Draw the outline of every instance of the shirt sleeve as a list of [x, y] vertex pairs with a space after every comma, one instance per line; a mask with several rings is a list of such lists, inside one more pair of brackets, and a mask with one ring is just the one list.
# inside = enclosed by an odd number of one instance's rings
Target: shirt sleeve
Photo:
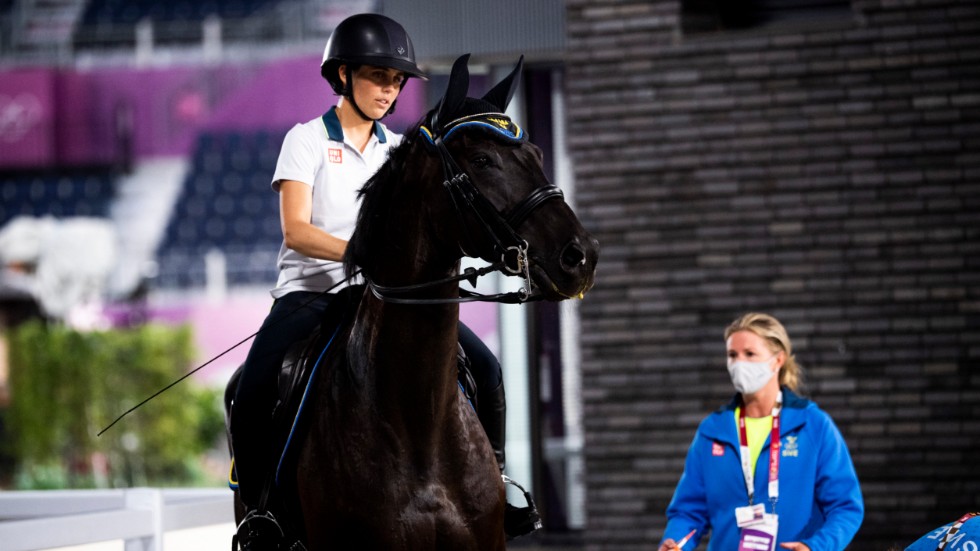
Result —
[[281, 180], [295, 180], [306, 184], [312, 187], [314, 185], [316, 171], [321, 164], [322, 153], [317, 146], [316, 138], [312, 130], [302, 125], [296, 125], [285, 136], [272, 182], [272, 189], [278, 192]]
[[684, 471], [679, 481], [673, 497], [666, 511], [668, 522], [664, 532], [664, 539], [671, 538], [678, 541], [685, 536], [692, 530], [698, 530], [691, 541], [685, 545], [685, 549], [695, 549], [709, 524], [709, 518], [707, 506], [707, 499], [702, 462], [703, 453], [699, 453], [699, 445], [704, 438], [699, 430], [695, 435], [686, 457]]
[[821, 444], [815, 483], [815, 498], [825, 519], [821, 528], [811, 537], [802, 541], [814, 551], [838, 551], [844, 549], [854, 537], [863, 521], [864, 505], [859, 483], [847, 446], [840, 432], [830, 417], [821, 411]]

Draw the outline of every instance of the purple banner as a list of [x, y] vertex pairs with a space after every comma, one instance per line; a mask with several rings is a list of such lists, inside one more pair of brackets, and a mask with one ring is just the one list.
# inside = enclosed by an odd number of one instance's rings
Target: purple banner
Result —
[[[17, 70], [0, 72], [0, 168], [23, 167], [70, 166], [113, 163], [128, 158], [187, 155], [201, 131], [258, 130], [283, 130], [317, 117], [338, 101], [319, 71], [319, 56], [305, 56], [268, 62], [228, 64], [212, 67], [202, 65], [145, 69], [129, 68], [105, 68], [57, 72], [51, 69]], [[397, 112], [384, 121], [393, 129], [400, 132], [420, 118], [425, 111], [423, 82], [411, 80], [399, 99]]]
[[223, 101], [236, 81], [242, 78], [240, 68], [173, 67], [162, 69], [103, 69], [64, 75], [60, 88], [60, 106], [64, 108], [65, 133], [59, 147], [60, 161], [66, 164], [102, 163], [120, 159], [127, 154], [135, 157], [183, 155], [188, 153], [191, 145], [217, 103]]
[[[247, 83], [240, 86], [215, 110], [207, 125], [209, 129], [226, 130], [287, 129], [298, 123], [302, 123], [321, 115], [337, 102], [337, 97], [319, 72], [320, 58], [311, 56], [276, 62], [261, 68]], [[398, 99], [396, 112], [384, 120], [385, 124], [399, 133], [416, 122], [425, 112], [424, 100], [425, 96], [424, 82], [411, 78]]]
[[19, 69], [4, 72], [0, 78], [0, 167], [10, 167], [21, 168], [48, 164], [55, 158], [55, 147], [53, 129], [55, 104], [54, 95], [55, 71], [47, 69]]

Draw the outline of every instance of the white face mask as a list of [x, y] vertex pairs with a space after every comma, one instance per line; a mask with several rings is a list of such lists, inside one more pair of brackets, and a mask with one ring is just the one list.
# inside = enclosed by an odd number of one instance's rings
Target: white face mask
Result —
[[733, 362], [729, 362], [728, 369], [733, 385], [737, 391], [744, 395], [750, 395], [755, 393], [762, 389], [771, 379], [775, 375], [776, 371], [769, 370], [774, 357], [768, 360], [757, 362], [753, 362], [741, 360]]

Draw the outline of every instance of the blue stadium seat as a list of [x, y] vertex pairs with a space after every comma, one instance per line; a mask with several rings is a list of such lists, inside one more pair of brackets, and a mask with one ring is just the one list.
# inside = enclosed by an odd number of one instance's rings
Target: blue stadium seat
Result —
[[29, 174], [19, 174], [0, 176], [0, 227], [16, 216], [53, 216], [59, 218], [78, 216], [99, 217], [108, 217], [110, 205], [115, 192], [115, 186], [112, 174], [106, 171], [95, 173], [82, 173], [68, 172], [51, 175]]
[[159, 284], [168, 287], [186, 288], [205, 285], [205, 257], [210, 250], [219, 250], [225, 253], [229, 283], [272, 286], [276, 277], [275, 258], [282, 240], [278, 212], [278, 197], [271, 189], [270, 184], [285, 131], [275, 132], [262, 131], [254, 133], [227, 132], [202, 134], [198, 139], [191, 157], [191, 166], [166, 231], [158, 255], [161, 272]]
[[247, 41], [281, 39], [287, 31], [278, 21], [273, 10], [276, 5], [290, 0], [179, 0], [168, 1], [150, 0], [90, 0], [87, 4], [74, 31], [73, 40], [76, 48], [102, 48], [108, 46], [134, 43], [136, 23], [146, 19], [156, 25], [154, 36], [156, 42], [166, 44], [195, 43], [201, 40], [203, 22], [210, 17], [217, 16], [223, 20], [239, 22], [240, 26], [226, 24], [223, 30], [223, 39], [227, 41]]
[[87, 5], [81, 20], [84, 25], [100, 23], [132, 24], [141, 19], [146, 18], [159, 22], [186, 21], [202, 21], [209, 16], [214, 15], [227, 19], [247, 17], [273, 6], [283, 0], [206, 0], [202, 1], [192, 0], [177, 0], [169, 2], [161, 2], [157, 0], [93, 0]]

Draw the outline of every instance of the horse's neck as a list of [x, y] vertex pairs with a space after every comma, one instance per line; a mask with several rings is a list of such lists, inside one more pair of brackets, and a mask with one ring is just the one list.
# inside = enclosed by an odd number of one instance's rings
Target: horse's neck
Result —
[[364, 323], [364, 342], [352, 343], [364, 352], [364, 375], [369, 381], [368, 387], [373, 389], [377, 410], [392, 426], [402, 428], [411, 442], [426, 447], [434, 434], [432, 427], [444, 425], [452, 410], [457, 391], [455, 366], [458, 334], [458, 307], [454, 305], [425, 306], [382, 303], [368, 293], [359, 323]]
[[[368, 363], [380, 407], [395, 419], [407, 415], [413, 417], [398, 422], [406, 425], [419, 424], [418, 429], [422, 430], [450, 411], [457, 392], [456, 360], [459, 308], [457, 304], [399, 304], [381, 301], [368, 292], [366, 296], [366, 308], [361, 320], [365, 325], [363, 335], [370, 335], [371, 342], [362, 343], [362, 349], [367, 353]], [[383, 273], [376, 276], [378, 284], [389, 286], [417, 285], [439, 280], [458, 273], [458, 258], [432, 250], [433, 239], [421, 231], [413, 232], [414, 238], [405, 236], [403, 241], [389, 243], [378, 253], [383, 255]], [[418, 291], [417, 296], [427, 298], [452, 298], [458, 296], [458, 283], [448, 283]]]
[[[455, 366], [458, 334], [458, 304], [399, 304], [381, 301], [368, 291], [362, 304], [353, 345], [362, 365], [356, 367], [369, 382], [375, 393], [374, 400], [393, 425], [412, 425], [422, 430], [450, 412], [457, 391]], [[385, 211], [388, 218], [378, 233], [372, 235], [369, 279], [381, 286], [398, 287], [429, 283], [456, 274], [459, 263], [459, 252], [443, 234], [441, 219], [455, 214], [439, 211], [439, 205], [446, 204], [437, 194], [446, 193], [439, 183], [440, 168], [421, 152], [408, 154], [420, 164], [402, 167], [398, 177], [409, 175], [413, 179], [387, 183], [389, 192], [397, 194], [392, 200], [398, 207]], [[427, 288], [408, 298], [450, 298], [458, 296], [458, 283], [451, 283]]]

